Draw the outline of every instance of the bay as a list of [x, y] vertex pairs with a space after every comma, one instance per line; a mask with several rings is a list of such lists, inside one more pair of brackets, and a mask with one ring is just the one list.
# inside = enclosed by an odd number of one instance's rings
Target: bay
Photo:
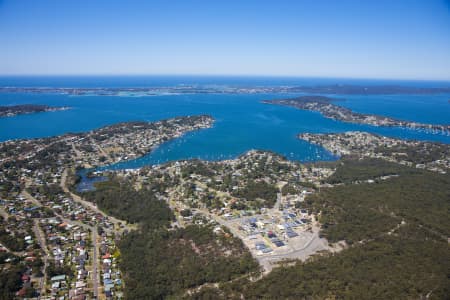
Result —
[[[178, 116], [208, 114], [216, 119], [213, 128], [192, 132], [162, 145], [150, 153], [138, 159], [115, 164], [109, 168], [134, 168], [174, 160], [196, 158], [216, 160], [233, 158], [251, 149], [269, 150], [284, 155], [289, 159], [303, 161], [332, 160], [337, 158], [322, 148], [297, 139], [296, 134], [304, 132], [320, 133], [358, 130], [371, 132], [397, 138], [436, 141], [450, 144], [450, 136], [408, 129], [380, 127], [340, 122], [324, 118], [319, 113], [299, 110], [294, 108], [261, 104], [261, 100], [275, 99], [296, 96], [295, 94], [190, 94], [135, 97], [119, 96], [73, 96], [57, 94], [26, 94], [0, 93], [0, 105], [9, 105], [29, 103], [59, 106], [71, 106], [72, 110], [23, 115], [5, 118], [0, 118], [0, 141], [14, 139], [42, 137], [63, 134], [69, 132], [81, 132], [120, 122], [140, 120], [145, 121], [153, 121]], [[450, 112], [449, 95], [380, 95], [372, 96], [340, 95], [335, 97], [346, 100], [338, 103], [359, 112], [379, 114], [406, 120], [428, 123], [449, 124]], [[160, 78], [153, 81], [147, 77], [147, 85], [144, 85], [144, 79], [134, 80], [136, 86], [173, 86], [198, 82], [202, 84], [235, 85], [283, 85], [283, 79], [258, 78], [254, 79], [236, 78]], [[96, 86], [102, 83], [99, 79], [90, 85], [88, 79], [71, 78], [52, 80], [48, 78], [39, 79], [22, 79], [21, 86]], [[133, 87], [133, 78], [126, 78], [121, 81], [116, 78], [104, 78], [103, 86], [121, 86], [118, 82]], [[289, 79], [288, 84], [320, 83], [324, 81], [311, 79]], [[7, 80], [0, 78], [0, 86], [19, 86], [20, 80], [15, 78]], [[348, 82], [356, 85], [359, 81]], [[432, 85], [428, 81], [423, 86]], [[377, 84], [378, 80], [370, 83]]]

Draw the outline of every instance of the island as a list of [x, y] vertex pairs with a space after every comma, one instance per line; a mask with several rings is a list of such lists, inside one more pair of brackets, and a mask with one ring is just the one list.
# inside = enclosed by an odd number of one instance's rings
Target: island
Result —
[[263, 100], [262, 103], [276, 105], [289, 106], [304, 110], [315, 111], [320, 113], [327, 118], [344, 122], [370, 125], [377, 126], [400, 127], [414, 129], [420, 129], [437, 133], [450, 134], [450, 125], [429, 124], [400, 120], [388, 117], [378, 115], [358, 113], [344, 107], [335, 104], [334, 102], [343, 100], [340, 100], [324, 96], [317, 96], [302, 96], [288, 99], [268, 100]]
[[37, 113], [44, 112], [58, 111], [67, 110], [71, 108], [65, 106], [61, 107], [55, 107], [46, 105], [32, 104], [21, 104], [23, 105], [4, 106], [0, 106], [0, 117], [9, 117], [18, 115], [23, 114]]

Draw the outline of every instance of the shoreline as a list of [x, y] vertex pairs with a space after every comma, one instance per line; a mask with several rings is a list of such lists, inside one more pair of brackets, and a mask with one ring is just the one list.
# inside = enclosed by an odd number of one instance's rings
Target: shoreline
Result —
[[380, 127], [393, 127], [406, 128], [414, 130], [422, 129], [423, 130], [434, 132], [439, 132], [445, 135], [450, 135], [450, 125], [436, 124], [427, 124], [416, 122], [397, 119], [379, 115], [358, 113], [344, 107], [334, 104], [338, 99], [331, 98], [323, 96], [301, 96], [296, 98], [272, 100], [264, 100], [260, 102], [264, 104], [277, 105], [292, 107], [299, 109], [318, 112], [326, 118], [349, 123], [370, 125]]
[[44, 112], [48, 112], [63, 111], [72, 109], [72, 107], [65, 106], [59, 107], [50, 106], [46, 105], [34, 104], [21, 104], [23, 105], [4, 106], [0, 106], [0, 118], [5, 117], [12, 117], [20, 115], [40, 113]]
[[355, 155], [361, 157], [378, 158], [419, 169], [426, 169], [430, 171], [446, 174], [450, 171], [450, 145], [439, 143], [396, 139], [361, 131], [348, 131], [350, 132], [338, 133], [320, 134], [304, 133], [297, 135], [298, 138], [323, 147], [329, 151], [341, 157]]

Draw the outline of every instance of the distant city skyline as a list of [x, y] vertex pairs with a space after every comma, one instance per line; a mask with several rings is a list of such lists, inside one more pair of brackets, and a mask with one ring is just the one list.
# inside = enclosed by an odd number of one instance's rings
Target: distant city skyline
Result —
[[317, 77], [431, 80], [450, 81], [450, 1], [440, 0], [357, 1], [353, 0], [333, 1], [238, 1], [180, 1], [116, 1], [0, 0], [0, 75], [223, 75], [256, 76]]

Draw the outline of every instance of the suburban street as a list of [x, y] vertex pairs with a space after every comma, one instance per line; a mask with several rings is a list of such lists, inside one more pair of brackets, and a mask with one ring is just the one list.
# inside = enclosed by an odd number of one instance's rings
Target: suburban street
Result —
[[[97, 226], [91, 226], [78, 221], [68, 219], [59, 214], [54, 212], [55, 215], [68, 224], [75, 226], [79, 226], [85, 229], [90, 231], [92, 235], [93, 254], [92, 263], [92, 274], [93, 292], [96, 297], [98, 296], [98, 289], [99, 283], [98, 268], [99, 270], [98, 261], [98, 251], [97, 230]], [[41, 245], [42, 249], [46, 249], [46, 258], [48, 255], [48, 251], [45, 240], [43, 237], [43, 234], [40, 228], [36, 222], [38, 222], [37, 218], [35, 221], [35, 227], [37, 226], [35, 233], [40, 245]], [[33, 202], [36, 205], [42, 207], [42, 203], [35, 198], [24, 189], [21, 194], [26, 199]], [[43, 280], [45, 280], [45, 275], [40, 283], [41, 292], [45, 287]], [[47, 260], [45, 258], [45, 263], [47, 267]]]
[[40, 229], [39, 220], [37, 219], [33, 219], [34, 223], [33, 230], [35, 234], [37, 240], [41, 248], [45, 253], [43, 257], [44, 265], [43, 271], [43, 275], [39, 280], [39, 289], [40, 293], [38, 294], [42, 295], [45, 294], [45, 281], [47, 274], [46, 275], [48, 264], [48, 260], [50, 257], [50, 253], [49, 253], [45, 238], [41, 228]]
[[94, 227], [91, 232], [92, 233], [93, 249], [92, 279], [93, 279], [93, 288], [94, 298], [98, 298], [99, 293], [98, 292], [99, 281], [98, 266], [98, 252], [97, 231], [97, 227]]
[[61, 181], [60, 185], [64, 192], [69, 195], [76, 202], [77, 202], [86, 208], [87, 208], [105, 217], [107, 217], [110, 222], [113, 223], [116, 231], [123, 232], [124, 229], [128, 229], [128, 230], [132, 229], [131, 226], [126, 224], [127, 222], [108, 215], [106, 214], [102, 211], [94, 204], [90, 202], [85, 200], [79, 196], [73, 193], [68, 189], [67, 184], [67, 176], [68, 172], [66, 168], [61, 176]]

